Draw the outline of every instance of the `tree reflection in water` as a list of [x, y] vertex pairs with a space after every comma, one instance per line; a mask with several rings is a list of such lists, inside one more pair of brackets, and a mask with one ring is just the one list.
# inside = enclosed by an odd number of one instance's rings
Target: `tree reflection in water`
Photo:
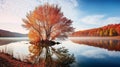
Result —
[[[53, 48], [52, 46], [56, 44], [60, 44], [57, 42], [52, 41], [58, 39], [59, 39], [63, 40], [61, 39], [66, 39], [70, 33], [71, 34], [74, 30], [75, 29], [71, 26], [72, 24], [72, 20], [67, 18], [68, 17], [65, 17], [61, 11], [60, 7], [57, 6], [59, 5], [56, 5], [47, 3], [42, 5], [41, 5], [35, 8], [36, 9], [27, 14], [27, 18], [23, 19], [24, 25], [23, 23], [23, 27], [24, 27], [29, 30], [28, 36], [31, 43], [32, 42], [33, 42], [31, 46], [30, 45], [29, 49], [31, 53], [31, 56], [29, 60], [31, 63], [36, 64], [41, 63], [44, 65], [42, 66], [49, 67], [65, 67], [70, 66], [68, 65], [74, 62], [74, 56], [69, 54], [67, 50], [65, 48], [61, 48], [57, 49]], [[55, 57], [57, 58], [54, 58]]]
[[120, 40], [106, 39], [77, 39], [79, 40], [72, 39], [72, 40], [74, 43], [83, 44], [87, 45], [92, 46], [103, 48], [110, 50], [120, 51]]
[[[30, 62], [34, 64], [38, 64], [43, 66], [46, 67], [70, 67], [70, 63], [71, 65], [74, 61], [75, 63], [75, 58], [73, 54], [69, 54], [68, 48], [67, 50], [65, 47], [56, 48], [52, 46], [45, 46], [45, 44], [45, 43], [40, 44], [42, 45], [38, 45], [36, 44], [37, 45], [32, 45], [29, 47], [29, 51], [31, 52], [30, 56], [29, 61]], [[43, 45], [44, 45], [44, 46], [40, 46]]]

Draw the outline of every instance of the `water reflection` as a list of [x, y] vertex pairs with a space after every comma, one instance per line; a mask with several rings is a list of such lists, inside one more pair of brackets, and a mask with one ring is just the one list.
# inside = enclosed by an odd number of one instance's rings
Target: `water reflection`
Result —
[[29, 51], [33, 54], [30, 54], [29, 62], [33, 63], [34, 64], [40, 64], [40, 66], [42, 61], [42, 65], [45, 67], [70, 67], [70, 63], [71, 65], [74, 61], [75, 63], [75, 58], [73, 54], [71, 54], [73, 55], [69, 54], [68, 48], [67, 50], [65, 47], [56, 48], [51, 46], [52, 47], [39, 47], [39, 45], [33, 45], [29, 46]]
[[16, 37], [0, 37], [0, 45], [5, 45], [13, 42], [24, 41], [29, 39], [26, 37], [18, 37], [20, 38]]
[[[12, 43], [5, 45], [0, 46], [0, 52], [3, 52], [9, 54], [15, 58], [24, 62], [31, 63], [35, 65], [37, 65], [37, 67], [41, 66], [46, 67], [69, 67], [71, 63], [72, 64], [74, 61], [75, 63], [75, 59], [74, 55], [69, 53], [68, 49], [67, 49], [64, 47], [57, 48], [53, 47], [52, 46], [48, 48], [49, 49], [39, 47], [39, 48], [34, 45], [32, 45], [27, 41], [22, 41], [20, 42]], [[39, 62], [35, 64], [34, 64], [35, 62]]]
[[103, 48], [113, 51], [113, 50], [116, 51], [120, 51], [120, 40], [106, 39], [76, 39], [78, 40], [74, 39], [71, 39], [74, 43], [83, 44], [87, 45], [92, 46]]
[[0, 40], [0, 45], [5, 45], [13, 42], [17, 42], [18, 41], [10, 40]]

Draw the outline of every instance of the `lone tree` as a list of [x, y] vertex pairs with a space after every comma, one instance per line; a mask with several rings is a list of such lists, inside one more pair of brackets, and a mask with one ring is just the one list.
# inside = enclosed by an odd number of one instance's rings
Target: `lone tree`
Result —
[[[35, 57], [37, 54], [37, 57], [33, 63], [34, 63], [38, 62], [40, 58], [40, 54], [41, 54], [44, 47], [46, 49], [45, 56], [46, 54], [45, 58], [45, 62], [50, 61], [52, 62], [52, 56], [51, 58], [52, 54], [50, 53], [54, 52], [55, 54], [55, 50], [51, 50], [52, 48], [51, 46], [55, 44], [59, 44], [57, 41], [57, 43], [52, 40], [55, 40], [57, 38], [63, 39], [67, 38], [68, 35], [72, 33], [74, 29], [71, 25], [72, 25], [72, 21], [64, 16], [62, 12], [60, 11], [61, 9], [56, 5], [44, 4], [46, 5], [42, 5], [34, 9], [36, 10], [33, 11], [28, 14], [27, 15], [26, 17], [28, 18], [24, 19], [23, 20], [25, 24], [23, 26], [29, 30], [29, 34], [28, 35], [30, 40], [33, 45], [34, 43], [34, 46], [30, 46], [29, 48], [31, 53], [32, 52], [34, 55]], [[51, 64], [50, 62], [45, 64], [49, 66], [49, 64]], [[57, 52], [56, 55], [57, 57]], [[38, 46], [35, 46], [36, 45]], [[53, 52], [50, 52], [51, 51]]]
[[69, 33], [70, 34], [73, 30], [73, 27], [71, 26], [72, 22], [71, 20], [66, 18], [60, 10], [62, 10], [56, 5], [52, 5], [46, 4], [38, 7], [33, 11], [28, 14], [27, 15], [27, 19], [23, 19], [23, 20], [25, 24], [23, 26], [28, 29], [30, 30], [29, 33], [29, 37], [31, 41], [39, 42], [43, 40], [43, 41], [48, 40], [53, 40], [57, 38], [61, 38], [63, 39], [67, 37]]

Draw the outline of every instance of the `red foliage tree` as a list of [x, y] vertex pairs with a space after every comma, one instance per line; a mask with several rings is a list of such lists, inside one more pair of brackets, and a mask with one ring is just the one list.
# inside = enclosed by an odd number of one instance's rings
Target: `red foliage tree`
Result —
[[[29, 30], [30, 30], [28, 35], [30, 40], [32, 44], [36, 44], [35, 45], [31, 45], [29, 48], [29, 50], [32, 54], [33, 52], [32, 56], [31, 56], [29, 61], [33, 63], [35, 63], [39, 62], [40, 58], [40, 54], [42, 53], [44, 47], [46, 49], [45, 60], [46, 63], [45, 64], [50, 66], [52, 61], [51, 53], [56, 51], [54, 50], [50, 50], [53, 48], [50, 46], [57, 44], [59, 44], [59, 42], [55, 42], [51, 40], [55, 40], [56, 38], [60, 38], [64, 39], [67, 38], [68, 35], [74, 31], [74, 28], [71, 26], [72, 22], [71, 20], [66, 18], [60, 10], [62, 10], [56, 5], [52, 5], [46, 4], [38, 7], [33, 11], [28, 14], [27, 15], [27, 19], [23, 19], [23, 20], [25, 24], [23, 26]], [[37, 59], [36, 57], [37, 55]], [[49, 61], [51, 62], [48, 62]]]
[[27, 13], [27, 19], [23, 19], [23, 20], [25, 24], [23, 26], [28, 29], [30, 30], [29, 35], [30, 40], [33, 41], [49, 40], [54, 40], [56, 38], [66, 38], [68, 34], [69, 34], [73, 31], [73, 27], [71, 26], [72, 22], [71, 20], [66, 18], [60, 10], [61, 10], [57, 5], [53, 5], [45, 4], [45, 5], [37, 7], [34, 11], [29, 13], [28, 15]]

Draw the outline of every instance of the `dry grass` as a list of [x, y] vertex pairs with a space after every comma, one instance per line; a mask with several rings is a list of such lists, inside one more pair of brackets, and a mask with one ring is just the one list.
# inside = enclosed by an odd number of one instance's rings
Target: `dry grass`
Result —
[[43, 64], [42, 63], [40, 64], [34, 64], [34, 65], [30, 63], [24, 62], [21, 61], [16, 59], [9, 55], [4, 53], [0, 53], [0, 67], [45, 67], [41, 65]]

